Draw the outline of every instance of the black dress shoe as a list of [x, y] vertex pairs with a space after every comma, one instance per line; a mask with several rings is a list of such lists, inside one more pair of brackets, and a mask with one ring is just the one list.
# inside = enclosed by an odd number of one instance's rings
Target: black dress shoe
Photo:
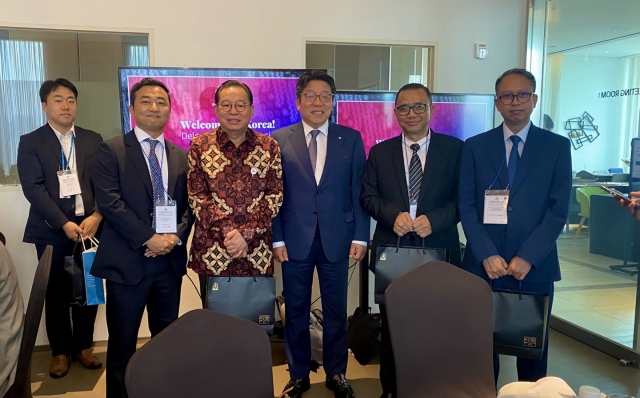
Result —
[[302, 393], [308, 391], [310, 388], [310, 380], [308, 376], [302, 379], [295, 379], [291, 378], [284, 388], [283, 391], [283, 396], [285, 392], [288, 398], [298, 398], [302, 397]]
[[326, 379], [325, 386], [330, 390], [334, 392], [335, 398], [355, 398], [353, 390], [345, 378], [344, 374], [340, 374]]

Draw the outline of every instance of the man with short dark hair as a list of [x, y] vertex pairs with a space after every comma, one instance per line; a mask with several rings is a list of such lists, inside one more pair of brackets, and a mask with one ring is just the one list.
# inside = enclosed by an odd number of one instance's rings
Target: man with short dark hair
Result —
[[186, 244], [192, 222], [187, 200], [187, 154], [185, 150], [164, 139], [164, 128], [169, 118], [171, 106], [169, 91], [164, 84], [156, 80], [145, 78], [131, 88], [129, 109], [137, 125], [132, 131], [102, 143], [96, 151], [96, 165], [94, 175], [97, 203], [105, 219], [104, 229], [91, 273], [106, 280], [107, 298], [106, 316], [109, 335], [107, 350], [107, 364], [106, 385], [108, 398], [127, 397], [125, 374], [127, 363], [136, 350], [138, 332], [145, 307], [148, 313], [149, 328], [153, 338], [178, 317], [182, 276], [186, 273]]
[[[450, 263], [460, 266], [460, 248], [457, 225], [459, 219], [456, 206], [459, 163], [463, 143], [459, 139], [432, 131], [429, 126], [434, 109], [430, 91], [423, 84], [411, 83], [402, 87], [397, 93], [394, 113], [402, 131], [400, 135], [377, 144], [371, 149], [363, 177], [363, 185], [360, 199], [362, 206], [377, 222], [373, 240], [372, 263], [375, 264], [376, 247], [380, 244], [396, 245], [399, 239], [402, 246], [445, 248], [450, 251]], [[384, 398], [397, 396], [395, 368], [385, 305], [380, 305], [382, 320], [380, 363], [380, 379]]]
[[[512, 69], [503, 73], [497, 80], [495, 86], [495, 105], [505, 121], [501, 126], [466, 140], [461, 160], [459, 184], [459, 210], [463, 228], [467, 239], [467, 247], [462, 267], [492, 283], [492, 288], [518, 291], [520, 282], [522, 291], [549, 294], [548, 314], [550, 318], [553, 299], [553, 283], [561, 279], [556, 241], [563, 229], [568, 216], [572, 177], [570, 143], [567, 138], [537, 127], [531, 123], [530, 117], [537, 103], [535, 76], [523, 69]], [[544, 343], [542, 359], [517, 358], [518, 377], [519, 381], [535, 381], [547, 375], [548, 337]], [[496, 384], [499, 372], [499, 357], [495, 354], [494, 365]], [[493, 205], [484, 206], [489, 199]]]
[[312, 280], [316, 268], [322, 296], [323, 320], [323, 366], [327, 377], [325, 385], [339, 398], [352, 398], [355, 394], [345, 378], [348, 356], [346, 303], [349, 259], [360, 260], [364, 256], [369, 235], [370, 220], [359, 204], [362, 174], [365, 162], [364, 146], [359, 132], [346, 127], [329, 122], [336, 90], [333, 78], [322, 71], [305, 72], [298, 81], [296, 88], [296, 102], [302, 121], [274, 132], [273, 136], [280, 145], [284, 184], [283, 204], [277, 217], [273, 220], [274, 256], [282, 265], [284, 296], [286, 301], [285, 344], [291, 379], [285, 388], [291, 398], [297, 398], [310, 388], [309, 376], [311, 357], [309, 324]]
[[102, 139], [99, 134], [74, 125], [78, 93], [76, 87], [66, 79], [47, 80], [42, 84], [39, 93], [48, 122], [38, 129], [21, 137], [18, 152], [18, 171], [24, 195], [31, 204], [23, 241], [35, 244], [38, 258], [42, 256], [47, 245], [53, 245], [53, 254], [45, 304], [45, 323], [53, 357], [48, 373], [55, 378], [65, 376], [69, 369], [69, 357], [90, 369], [98, 369], [103, 365], [91, 350], [97, 306], [72, 306], [69, 314], [72, 291], [72, 280], [64, 270], [64, 257], [72, 255], [77, 241], [95, 236], [102, 218], [95, 205], [92, 177], [95, 150]]
[[199, 273], [201, 297], [205, 308], [208, 275], [258, 276], [273, 276], [272, 237], [272, 218], [276, 216], [282, 202], [282, 172], [279, 146], [272, 137], [258, 133], [247, 127], [254, 113], [253, 96], [249, 87], [245, 84], [236, 80], [229, 80], [221, 84], [215, 92], [215, 110], [220, 126], [215, 130], [203, 133], [192, 140], [189, 153], [188, 189], [190, 205], [196, 217], [195, 228], [188, 267]]

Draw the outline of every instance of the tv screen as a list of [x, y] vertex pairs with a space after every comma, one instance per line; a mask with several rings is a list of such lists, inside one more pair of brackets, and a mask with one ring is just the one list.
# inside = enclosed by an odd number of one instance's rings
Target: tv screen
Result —
[[[393, 137], [399, 135], [401, 130], [395, 119], [394, 110], [396, 93], [385, 92], [351, 91], [338, 91], [332, 116], [334, 122], [353, 128], [361, 132], [367, 156], [370, 148], [377, 143]], [[462, 140], [490, 129], [494, 127], [494, 110], [493, 95], [458, 94], [444, 94], [432, 93], [432, 99], [434, 106], [434, 112], [430, 121], [430, 127], [435, 132], [454, 136]]]
[[119, 70], [120, 96], [123, 132], [128, 132], [136, 125], [129, 112], [129, 93], [132, 86], [144, 78], [150, 77], [160, 81], [169, 89], [171, 100], [171, 116], [165, 128], [165, 138], [188, 150], [191, 139], [204, 132], [217, 128], [219, 124], [214, 111], [214, 95], [218, 86], [226, 80], [235, 79], [247, 84], [253, 93], [254, 114], [249, 127], [261, 133], [269, 134], [274, 130], [296, 123], [300, 120], [295, 101], [295, 87], [298, 79], [305, 70], [212, 69], [180, 68], [133, 68], [121, 67]]

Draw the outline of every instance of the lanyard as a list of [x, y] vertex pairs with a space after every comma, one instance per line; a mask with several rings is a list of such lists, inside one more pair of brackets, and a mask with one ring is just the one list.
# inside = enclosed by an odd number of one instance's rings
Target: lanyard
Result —
[[[491, 189], [497, 180], [499, 176], [506, 159], [506, 152], [504, 156], [499, 169], [493, 181], [490, 185], [488, 189], [491, 190]], [[508, 186], [504, 189], [507, 190], [508, 190], [512, 182], [510, 178], [507, 185]]]
[[[166, 196], [168, 200], [172, 200], [169, 194], [168, 193], [167, 188], [165, 188], [164, 182], [164, 178], [162, 174], [162, 168], [164, 160], [165, 151], [164, 148], [164, 144], [162, 147], [162, 156], [161, 161], [159, 165], [160, 169], [162, 184], [163, 191]], [[149, 166], [150, 164], [150, 158], [149, 156], [151, 151], [150, 150], [148, 155], [142, 147], [142, 143], [140, 141], [141, 150], [147, 159]]]
[[70, 164], [72, 157], [73, 150], [75, 145], [75, 138], [72, 132], [71, 144], [68, 158], [65, 156], [63, 146], [61, 142], [60, 153], [60, 169], [63, 170], [67, 170], [70, 168]]

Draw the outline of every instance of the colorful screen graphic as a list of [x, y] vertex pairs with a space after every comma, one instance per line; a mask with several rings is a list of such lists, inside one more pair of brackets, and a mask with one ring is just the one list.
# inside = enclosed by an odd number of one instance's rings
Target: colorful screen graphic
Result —
[[[339, 91], [336, 97], [333, 117], [335, 122], [355, 129], [361, 132], [367, 156], [371, 147], [377, 143], [399, 135], [401, 130], [394, 116], [395, 93], [343, 92]], [[435, 132], [454, 136], [463, 140], [493, 128], [494, 114], [493, 95], [441, 94], [433, 94], [434, 111], [430, 123], [430, 128]]]
[[249, 126], [256, 131], [269, 134], [274, 130], [296, 123], [300, 120], [295, 101], [295, 88], [298, 78], [305, 70], [249, 70], [227, 69], [189, 69], [167, 68], [120, 68], [120, 92], [124, 133], [129, 131], [136, 125], [128, 110], [130, 89], [136, 83], [146, 77], [151, 77], [162, 82], [169, 89], [171, 98], [171, 116], [164, 130], [166, 139], [188, 150], [191, 139], [204, 132], [217, 128], [219, 124], [214, 111], [214, 95], [218, 86], [226, 80], [235, 79], [247, 84], [252, 91], [255, 112]]

